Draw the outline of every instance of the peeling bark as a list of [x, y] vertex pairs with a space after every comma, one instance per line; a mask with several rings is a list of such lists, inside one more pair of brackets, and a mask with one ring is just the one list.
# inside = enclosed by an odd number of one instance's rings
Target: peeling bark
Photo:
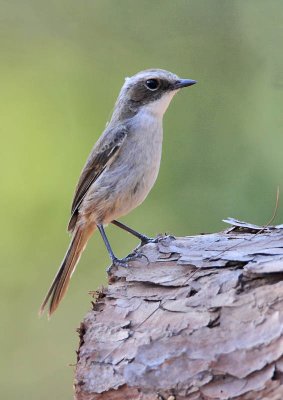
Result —
[[216, 399], [251, 400], [260, 399], [283, 400], [283, 226], [271, 227], [260, 227], [234, 220], [229, 220], [233, 227], [220, 233], [178, 238], [170, 236], [159, 238], [156, 244], [148, 244], [136, 250], [145, 256], [132, 263], [128, 269], [112, 267], [109, 276], [109, 286], [98, 293], [92, 309], [86, 316], [80, 328], [80, 342], [75, 379], [76, 400], [116, 400], [120, 399], [139, 400], [183, 400]]

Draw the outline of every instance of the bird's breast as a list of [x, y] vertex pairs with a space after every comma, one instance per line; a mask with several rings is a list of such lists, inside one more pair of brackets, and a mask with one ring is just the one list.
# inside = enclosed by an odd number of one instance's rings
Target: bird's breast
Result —
[[141, 190], [144, 190], [146, 196], [154, 184], [158, 174], [160, 165], [161, 158], [163, 134], [162, 123], [162, 119], [155, 116], [150, 113], [145, 112], [138, 116], [137, 121], [133, 124], [132, 131], [129, 136], [129, 146], [132, 146], [133, 151], [132, 168], [136, 173], [134, 178], [140, 186]]
[[136, 120], [132, 121], [127, 138], [123, 144], [117, 158], [113, 164], [109, 169], [113, 171], [116, 176], [116, 179], [112, 176], [115, 186], [115, 194], [112, 198], [116, 197], [115, 208], [117, 215], [115, 218], [126, 214], [144, 201], [156, 180], [159, 170], [161, 158], [163, 131], [162, 126], [162, 120], [151, 115], [140, 115]]
[[161, 156], [163, 131], [162, 128], [162, 119], [158, 118], [151, 115], [140, 115], [131, 121], [126, 138], [121, 147], [115, 160], [108, 166], [97, 180], [92, 186], [84, 201], [86, 211], [93, 213], [94, 219], [107, 223], [114, 219], [126, 214], [139, 205], [145, 199], [155, 182], [159, 171]]

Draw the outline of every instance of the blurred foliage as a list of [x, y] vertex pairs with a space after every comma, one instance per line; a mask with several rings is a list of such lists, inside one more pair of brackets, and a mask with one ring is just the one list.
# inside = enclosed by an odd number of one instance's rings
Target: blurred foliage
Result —
[[[282, 150], [283, 146], [283, 56], [282, 1], [245, 0], [177, 0], [134, 1], [86, 0], [81, 1], [1, 0], [0, 64], [1, 106], [1, 260], [0, 280], [1, 290], [1, 396], [10, 399], [70, 399], [72, 395], [72, 374], [78, 340], [75, 329], [90, 306], [89, 290], [95, 290], [106, 282], [105, 270], [110, 261], [98, 233], [91, 241], [81, 261], [66, 298], [50, 322], [37, 318], [38, 307], [61, 261], [69, 241], [66, 229], [73, 192], [79, 173], [92, 146], [102, 132], [124, 78], [146, 68], [153, 67], [168, 69], [182, 76], [198, 80], [199, 84], [178, 94], [169, 108], [164, 121], [164, 148], [161, 170], [156, 186], [144, 204], [123, 220], [135, 228], [150, 235], [165, 232], [181, 235], [215, 231], [223, 228], [222, 218], [230, 216], [261, 224], [267, 222], [273, 212], [277, 185], [283, 186]], [[126, 255], [138, 242], [113, 226], [108, 228], [109, 238], [119, 256]], [[282, 223], [283, 209], [281, 201], [275, 222]]]

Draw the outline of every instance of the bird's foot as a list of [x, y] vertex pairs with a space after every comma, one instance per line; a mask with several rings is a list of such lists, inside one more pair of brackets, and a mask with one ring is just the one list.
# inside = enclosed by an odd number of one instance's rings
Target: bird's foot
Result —
[[146, 259], [148, 263], [148, 258], [143, 254], [136, 252], [130, 254], [126, 257], [121, 259], [116, 258], [116, 257], [112, 259], [112, 265], [117, 266], [125, 267], [125, 268], [129, 267], [129, 265], [128, 263], [132, 261], [136, 261], [137, 259], [146, 258]]
[[152, 238], [148, 237], [145, 235], [141, 235], [140, 239], [141, 241], [141, 246], [145, 245], [149, 243], [156, 243], [158, 242], [158, 238]]
[[115, 258], [117, 257], [112, 258], [112, 265], [107, 269], [107, 273], [111, 275], [111, 271], [113, 267], [119, 267], [128, 268], [129, 266], [129, 262], [144, 258], [146, 259], [147, 264], [149, 264], [149, 260], [146, 255], [138, 252], [133, 252], [126, 257], [121, 259]]
[[129, 261], [127, 257], [121, 259], [117, 258], [113, 258], [112, 261], [112, 265], [115, 266], [119, 266], [127, 268], [129, 265], [128, 266], [128, 261]]

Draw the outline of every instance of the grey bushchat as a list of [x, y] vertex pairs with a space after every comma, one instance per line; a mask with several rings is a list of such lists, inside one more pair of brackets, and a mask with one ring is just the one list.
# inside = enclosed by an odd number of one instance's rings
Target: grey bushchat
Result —
[[165, 112], [174, 95], [182, 88], [194, 85], [196, 81], [189, 79], [181, 79], [173, 73], [159, 69], [149, 69], [138, 73], [130, 78], [126, 78], [116, 102], [112, 116], [103, 133], [93, 148], [81, 173], [75, 192], [71, 210], [71, 216], [68, 226], [68, 230], [72, 236], [70, 244], [62, 263], [40, 308], [41, 314], [49, 300], [49, 316], [55, 311], [67, 290], [71, 276], [90, 237], [97, 228], [103, 239], [113, 264], [120, 265], [126, 265], [129, 258], [119, 259], [115, 256], [105, 233], [104, 226], [111, 223], [139, 238], [142, 243], [148, 243], [151, 239], [116, 220], [127, 214], [144, 201], [156, 181], [159, 170], [161, 157], [163, 133], [162, 120]]

